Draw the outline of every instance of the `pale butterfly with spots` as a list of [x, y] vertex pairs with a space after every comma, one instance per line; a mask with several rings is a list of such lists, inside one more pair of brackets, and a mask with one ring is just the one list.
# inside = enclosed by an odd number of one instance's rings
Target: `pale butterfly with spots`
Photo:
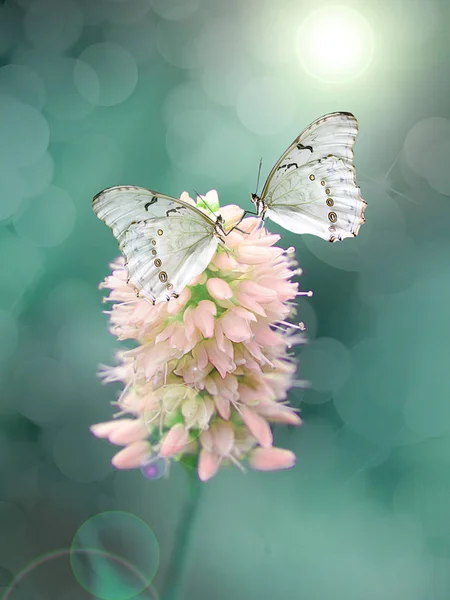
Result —
[[[102, 191], [93, 198], [93, 210], [112, 230], [125, 257], [129, 278], [137, 293], [155, 303], [177, 297], [192, 280], [206, 269], [220, 243], [225, 245], [225, 238], [239, 223], [226, 233], [222, 217], [211, 212], [211, 217], [182, 198], [177, 199], [138, 186], [115, 186]], [[357, 235], [360, 226], [364, 221], [365, 202], [360, 195], [356, 181], [353, 160], [353, 147], [358, 129], [356, 117], [349, 113], [340, 112], [323, 116], [314, 122], [296, 138], [272, 169], [260, 196], [252, 193], [251, 198], [257, 209], [257, 213], [245, 211], [242, 218], [247, 214], [256, 214], [263, 220], [267, 217], [294, 233], [312, 234], [333, 242]]]
[[219, 242], [223, 243], [227, 234], [224, 230], [222, 217], [214, 215], [214, 220], [195, 206], [182, 199], [177, 199], [138, 186], [116, 186], [103, 190], [93, 198], [93, 209], [97, 216], [109, 226], [117, 239], [121, 250], [125, 258], [130, 282], [139, 294], [155, 303], [178, 296], [189, 282], [205, 270], [217, 249]]
[[[353, 147], [358, 130], [358, 123], [353, 114], [345, 112], [336, 112], [324, 116], [316, 120], [296, 138], [271, 170], [260, 196], [252, 193], [251, 198], [257, 210], [256, 214], [263, 219], [267, 217], [284, 228], [295, 233], [316, 235], [331, 242], [340, 241], [345, 238], [357, 235], [360, 225], [365, 222], [364, 213], [367, 204], [360, 194], [360, 189], [356, 182], [355, 167], [353, 163]], [[247, 210], [245, 214], [255, 214]]]

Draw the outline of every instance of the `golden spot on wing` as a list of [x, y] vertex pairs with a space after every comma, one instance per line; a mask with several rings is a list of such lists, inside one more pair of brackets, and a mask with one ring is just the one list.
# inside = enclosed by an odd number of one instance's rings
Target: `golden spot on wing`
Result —
[[327, 206], [332, 207], [334, 204], [334, 200], [331, 198], [327, 198], [326, 201]]
[[154, 264], [156, 267], [160, 267], [162, 265], [162, 261], [158, 258], [154, 260]]
[[337, 230], [335, 226], [330, 226], [329, 225], [328, 230], [333, 233], [337, 231], [335, 230]]
[[325, 191], [328, 196], [329, 194], [330, 196], [331, 192], [330, 188], [326, 188], [326, 189]]
[[172, 288], [173, 290], [173, 284], [169, 283], [168, 283], [166, 287], [168, 291], [169, 289], [169, 292]]
[[164, 283], [167, 282], [168, 277], [166, 272], [162, 271], [159, 273], [159, 277], [160, 281]]
[[315, 177], [312, 173], [309, 177], [310, 180], [313, 181], [315, 180]]
[[337, 214], [335, 212], [331, 211], [328, 215], [328, 219], [333, 223], [336, 223], [337, 221]]
[[156, 240], [151, 240], [152, 245], [156, 245]]
[[163, 235], [163, 231], [162, 229], [158, 229], [157, 232], [158, 235], [161, 236]]
[[322, 186], [325, 186], [325, 180], [323, 180], [320, 182]]
[[158, 254], [157, 253], [156, 249], [152, 249], [152, 254], [154, 255]]

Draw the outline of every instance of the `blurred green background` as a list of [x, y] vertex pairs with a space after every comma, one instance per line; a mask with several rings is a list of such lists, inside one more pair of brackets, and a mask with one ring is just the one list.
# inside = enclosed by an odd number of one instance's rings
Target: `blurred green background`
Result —
[[[168, 575], [182, 561], [176, 600], [362, 600], [447, 600], [450, 596], [450, 413], [448, 352], [450, 291], [450, 138], [449, 3], [445, 0], [302, 1], [292, 0], [7, 0], [0, 5], [0, 542], [0, 590], [9, 600], [57, 600], [169, 598]], [[293, 390], [289, 402], [302, 409], [302, 428], [275, 427], [276, 445], [296, 451], [298, 463], [293, 471], [268, 474], [228, 469], [203, 486], [186, 540], [178, 534], [189, 493], [186, 472], [176, 464], [167, 480], [148, 481], [138, 472], [116, 472], [109, 463], [115, 448], [89, 434], [89, 424], [111, 418], [119, 387], [101, 385], [95, 374], [99, 363], [112, 364], [119, 343], [109, 334], [98, 285], [119, 252], [112, 234], [92, 213], [91, 196], [107, 186], [132, 183], [177, 196], [183, 191], [218, 189], [221, 202], [250, 208], [249, 193], [254, 190], [259, 159], [263, 157], [263, 177], [294, 137], [315, 118], [338, 109], [355, 113], [361, 126], [355, 149], [358, 181], [369, 208], [358, 238], [335, 244], [283, 232], [282, 245], [295, 245], [302, 269], [301, 287], [314, 290], [314, 297], [299, 299], [299, 318], [306, 323], [310, 344], [301, 351], [299, 375], [312, 381], [309, 391]], [[78, 549], [95, 548], [124, 557], [125, 564], [91, 552], [70, 565], [68, 551], [80, 526]], [[152, 588], [132, 595], [127, 583], [133, 568], [155, 577]], [[103, 583], [91, 583], [93, 571]], [[7, 586], [26, 566], [12, 588]]]

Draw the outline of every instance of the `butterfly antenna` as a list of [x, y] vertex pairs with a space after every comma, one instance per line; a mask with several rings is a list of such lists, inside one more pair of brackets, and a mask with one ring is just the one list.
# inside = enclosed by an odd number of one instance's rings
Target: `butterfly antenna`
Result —
[[194, 188], [194, 191], [198, 198], [199, 196], [204, 203], [205, 203], [209, 210], [213, 215], [217, 216], [215, 212], [205, 199], [204, 195], [199, 194]]
[[258, 171], [256, 186], [256, 190], [255, 192], [256, 196], [258, 194], [258, 190], [259, 184], [260, 176], [262, 165], [262, 158], [261, 156]]

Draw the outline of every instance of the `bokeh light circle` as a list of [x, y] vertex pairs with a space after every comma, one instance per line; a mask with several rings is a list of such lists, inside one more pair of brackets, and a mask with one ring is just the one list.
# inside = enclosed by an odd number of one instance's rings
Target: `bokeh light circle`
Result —
[[15, 64], [8, 64], [0, 68], [0, 93], [9, 95], [21, 101], [34, 107], [38, 110], [42, 109], [44, 105], [46, 96], [44, 83], [40, 75], [34, 69], [27, 65]]
[[112, 0], [107, 3], [107, 9], [104, 13], [104, 15], [109, 21], [120, 24], [131, 24], [136, 22], [145, 17], [150, 10], [151, 6], [150, 0]]
[[200, 6], [200, 0], [172, 0], [168, 3], [167, 0], [150, 0], [153, 11], [159, 16], [170, 21], [179, 21], [188, 18], [196, 12]]
[[335, 391], [341, 387], [347, 380], [351, 374], [352, 366], [352, 361], [351, 354], [345, 346], [338, 340], [330, 338], [317, 338], [304, 347], [300, 355], [301, 375], [310, 382], [312, 389], [318, 392], [324, 392]]
[[134, 23], [123, 25], [115, 23], [108, 23], [103, 29], [103, 37], [104, 41], [115, 43], [129, 51], [136, 60], [138, 64], [146, 63], [155, 56], [156, 50], [156, 42], [154, 33], [155, 27], [154, 19], [151, 19], [148, 15]]
[[450, 138], [450, 120], [442, 117], [430, 117], [415, 123], [406, 136], [403, 148], [403, 152], [405, 159], [412, 170], [421, 175], [425, 176], [427, 172], [425, 168], [427, 157], [434, 145], [438, 144]]
[[[15, 403], [16, 409], [29, 420], [40, 425], [56, 420], [67, 407], [71, 399], [75, 400], [75, 393], [71, 394], [74, 384], [69, 372], [60, 361], [44, 356], [37, 357], [19, 362], [14, 371], [13, 375], [17, 397]], [[48, 384], [51, 380], [51, 392], [48, 388]]]
[[[156, 536], [146, 522], [131, 513], [116, 511], [108, 511], [96, 515], [87, 520], [77, 531], [72, 541], [70, 559], [73, 572], [79, 583], [88, 591], [103, 600], [128, 600], [143, 591], [153, 581], [159, 566], [159, 546]], [[135, 576], [131, 577], [128, 569], [118, 567], [117, 560], [113, 562], [105, 556], [100, 560], [92, 551], [99, 551], [132, 565], [141, 576], [138, 581]]]
[[[249, 138], [242, 129], [234, 124], [225, 122], [215, 113], [211, 111], [198, 109], [191, 109], [174, 115], [169, 124], [166, 139], [166, 147], [170, 157], [178, 168], [188, 173], [212, 176], [212, 182], [221, 183], [230, 185], [247, 177], [248, 171], [248, 165], [254, 161], [254, 150]], [[238, 147], [240, 152], [233, 151]], [[188, 153], [185, 148], [191, 148]]]
[[16, 212], [25, 196], [25, 186], [20, 173], [19, 169], [10, 167], [0, 163], [0, 221], [9, 218]]
[[19, 174], [21, 185], [21, 189], [25, 198], [30, 198], [35, 197], [43, 193], [49, 186], [53, 179], [55, 166], [54, 161], [50, 153], [47, 151], [34, 163], [19, 170], [18, 176]]
[[[92, 45], [82, 52], [79, 58], [82, 62], [74, 65], [74, 77], [75, 85], [82, 96], [91, 103], [102, 106], [112, 106], [122, 103], [133, 93], [138, 81], [138, 70], [136, 61], [130, 52], [116, 43], [108, 42], [100, 42]], [[92, 68], [96, 75], [95, 77], [83, 67], [81, 63], [86, 63]]]
[[240, 120], [245, 127], [254, 133], [262, 135], [271, 135], [279, 133], [287, 129], [294, 119], [297, 105], [293, 91], [285, 79], [266, 76], [252, 79], [244, 84], [237, 97], [237, 113]]
[[12, 305], [20, 299], [27, 289], [42, 272], [44, 262], [42, 253], [16, 235], [4, 229], [0, 238], [0, 269], [3, 278], [2, 283], [2, 297], [4, 302], [10, 302]]
[[[75, 584], [64, 585], [64, 590], [59, 589], [61, 578], [55, 577], [61, 574], [60, 568], [65, 569], [66, 565], [60, 559], [71, 559], [72, 557], [85, 558], [98, 565], [110, 564], [111, 571], [117, 567], [121, 571], [126, 571], [128, 576], [140, 581], [143, 587], [142, 591], [139, 596], [140, 600], [159, 600], [159, 596], [155, 588], [145, 580], [134, 565], [119, 557], [100, 549], [86, 549], [64, 548], [48, 552], [33, 560], [14, 576], [10, 578], [4, 595], [2, 595], [1, 600], [29, 600], [36, 591], [36, 583], [43, 583], [39, 579], [43, 567], [47, 567], [48, 572], [44, 574], [50, 576], [52, 582], [47, 586], [45, 600], [88, 600], [93, 596], [85, 594], [84, 589]], [[115, 600], [114, 596], [106, 600]], [[45, 581], [50, 581], [48, 576]], [[95, 572], [94, 577], [99, 574]], [[117, 572], [112, 571], [117, 576]]]
[[15, 228], [19, 236], [35, 246], [40, 247], [50, 247], [59, 245], [65, 241], [72, 231], [75, 224], [76, 212], [74, 204], [68, 193], [64, 190], [52, 185], [40, 196], [29, 201], [27, 207], [21, 214], [16, 216], [14, 223]]
[[429, 462], [424, 468], [418, 468], [406, 474], [399, 482], [394, 495], [394, 507], [400, 513], [409, 513], [418, 517], [426, 533], [431, 536], [450, 536], [450, 522], [448, 518], [448, 507], [450, 503], [450, 481], [448, 465], [437, 465]]
[[[436, 437], [450, 432], [450, 404], [447, 394], [443, 394], [443, 390], [447, 387], [447, 369], [442, 369], [441, 378], [433, 374], [425, 380], [423, 372], [419, 381], [415, 381], [413, 389], [407, 395], [404, 408], [405, 421], [410, 430], [418, 434], [421, 438]], [[436, 360], [441, 353], [435, 351], [433, 354]]]
[[180, 21], [173, 21], [161, 20], [157, 23], [156, 32], [156, 42], [157, 50], [167, 63], [183, 69], [192, 69], [198, 67], [202, 60], [197, 41], [198, 33], [198, 21], [194, 15], [192, 19], [187, 19]]
[[52, 450], [55, 463], [60, 471], [72, 481], [80, 483], [87, 483], [99, 481], [106, 477], [113, 470], [110, 464], [111, 454], [111, 447], [104, 445], [99, 445], [97, 440], [91, 434], [87, 423], [72, 423], [61, 427], [55, 432]]
[[304, 70], [311, 76], [322, 81], [333, 83], [340, 83], [347, 82], [361, 75], [371, 63], [374, 51], [374, 37], [370, 25], [363, 15], [348, 6], [337, 6], [323, 7], [310, 13], [301, 24], [298, 34], [297, 43], [297, 53]]
[[81, 35], [83, 27], [83, 19], [82, 14], [77, 4], [72, 0], [36, 0], [30, 4], [24, 19], [24, 29], [28, 38], [36, 48], [58, 52], [66, 50], [75, 44]]
[[[71, 142], [66, 144], [62, 151], [61, 156], [62, 173], [68, 187], [78, 191], [78, 196], [80, 200], [86, 195], [95, 195], [98, 191], [111, 185], [111, 180], [120, 181], [123, 168], [124, 158], [119, 142], [104, 134], [90, 133], [80, 133]], [[91, 166], [95, 164], [95, 170]], [[84, 174], [81, 178], [80, 173]]]
[[142, 474], [148, 479], [152, 480], [156, 480], [161, 478], [165, 476], [168, 470], [168, 461], [162, 457], [157, 455], [154, 455], [149, 458], [141, 465], [140, 469]]
[[0, 94], [0, 130], [2, 134], [0, 138], [0, 154], [4, 164], [13, 167], [26, 167], [37, 161], [46, 151], [49, 143], [50, 133], [47, 121], [35, 108], [4, 94]]
[[255, 65], [255, 60], [249, 59], [240, 41], [236, 39], [236, 24], [232, 16], [224, 18], [212, 20], [201, 31], [196, 41], [196, 45], [202, 70], [201, 80], [204, 90], [213, 101], [221, 105], [232, 106], [236, 104], [238, 95], [248, 81], [254, 78], [259, 69]]
[[50, 59], [46, 60], [45, 67], [42, 67], [44, 74], [47, 96], [45, 107], [48, 113], [59, 120], [79, 120], [84, 118], [92, 112], [95, 108], [94, 103], [84, 97], [77, 88], [74, 79], [74, 69], [84, 81], [88, 81], [93, 82], [93, 86], [97, 91], [96, 97], [98, 97], [99, 84], [97, 74], [90, 65], [81, 60], [70, 57], [52, 56]]
[[365, 211], [366, 223], [361, 225], [356, 238], [347, 238], [340, 242], [331, 244], [314, 235], [302, 235], [302, 240], [309, 250], [322, 261], [336, 268], [348, 271], [363, 271], [370, 267], [389, 259], [405, 239], [406, 224], [404, 215], [397, 202], [378, 184], [359, 181], [363, 198], [369, 203]]
[[21, 10], [11, 2], [2, 2], [0, 5], [0, 56], [6, 55], [11, 51], [13, 47], [17, 45], [21, 37], [23, 15]]
[[448, 176], [448, 172], [450, 168], [450, 119], [438, 117], [431, 117], [422, 120], [415, 124], [407, 134], [403, 149], [403, 155], [409, 167], [417, 174], [425, 177], [431, 188], [444, 195], [450, 195], [450, 186]]

